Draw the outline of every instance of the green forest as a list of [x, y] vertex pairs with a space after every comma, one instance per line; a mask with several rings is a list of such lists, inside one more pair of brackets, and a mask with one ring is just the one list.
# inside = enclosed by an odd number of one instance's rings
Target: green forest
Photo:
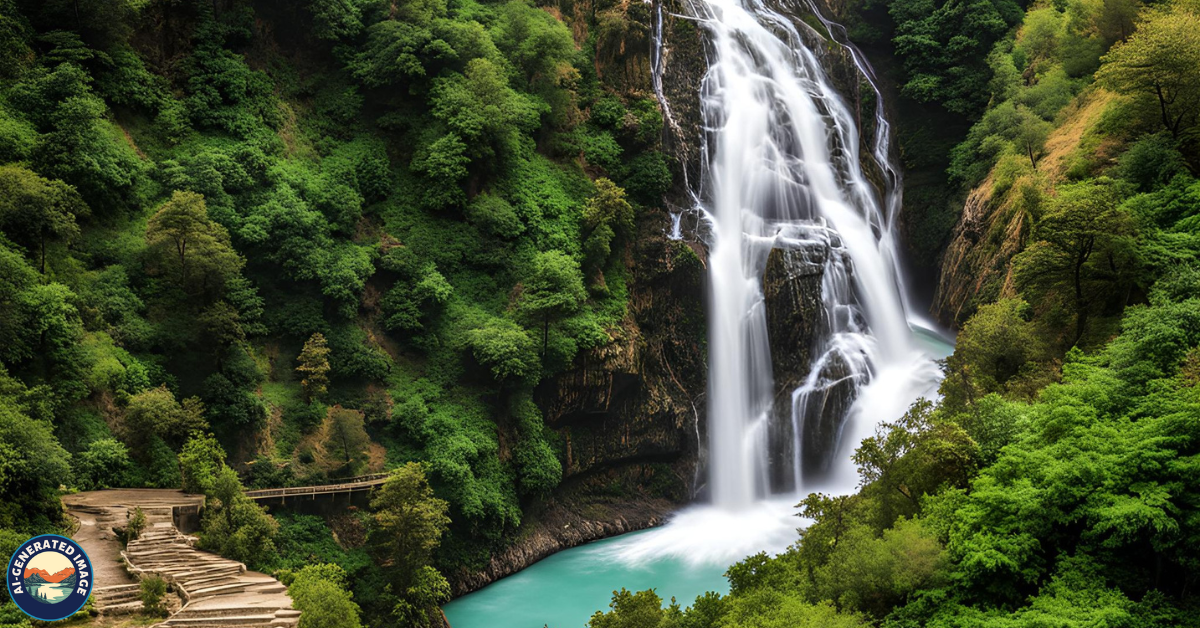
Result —
[[[640, 77], [650, 53], [653, 4], [612, 0], [0, 0], [0, 561], [35, 533], [72, 534], [62, 496], [108, 488], [177, 489], [206, 496], [197, 545], [283, 582], [305, 628], [442, 627], [455, 573], [477, 571], [517, 541], [564, 482], [571, 442], [547, 425], [544, 397], [558, 378], [642, 338], [631, 330], [636, 247], [685, 177], [664, 143], [664, 110]], [[728, 591], [680, 601], [622, 589], [586, 624], [592, 628], [1019, 628], [1200, 626], [1200, 4], [1194, 0], [847, 0], [822, 4], [878, 64], [889, 91], [906, 182], [902, 230], [914, 266], [938, 277], [934, 311], [958, 333], [936, 401], [920, 401], [853, 451], [861, 482], [855, 495], [812, 494], [797, 506], [797, 540], [784, 554], [751, 556], [727, 569]], [[333, 517], [263, 507], [246, 490], [323, 484], [390, 471], [366, 503]], [[682, 501], [658, 458], [646, 457], [644, 484], [653, 496]], [[161, 614], [162, 582], [145, 581], [143, 626]], [[36, 625], [5, 597], [0, 628]], [[688, 246], [672, 242], [675, 263], [699, 269], [704, 263]], [[599, 490], [617, 502], [632, 490], [614, 479]], [[95, 621], [86, 606], [72, 624]]]
[[[577, 31], [531, 2], [315, 0], [311, 2], [134, 0], [2, 1], [0, 5], [0, 532], [4, 557], [29, 534], [66, 530], [59, 491], [133, 487], [181, 488], [210, 496], [200, 544], [262, 571], [296, 569], [297, 605], [341, 614], [325, 597], [339, 597], [375, 625], [423, 625], [449, 591], [441, 570], [482, 563], [514, 533], [526, 508], [561, 482], [561, 445], [546, 429], [531, 392], [539, 382], [568, 368], [579, 353], [611, 342], [627, 312], [625, 252], [642, 206], [657, 204], [673, 177], [658, 146], [663, 121], [655, 102], [597, 74], [596, 50], [608, 56], [641, 16], [604, 6], [578, 17]], [[313, 484], [385, 469], [406, 470], [348, 525], [372, 540], [343, 551], [319, 516], [269, 516], [241, 494], [244, 488]], [[389, 513], [413, 502], [426, 505], [421, 527]], [[422, 548], [390, 546], [397, 525]], [[10, 605], [0, 611], [0, 624], [21, 623], [22, 614]], [[299, 569], [316, 556], [329, 564], [327, 570]], [[354, 602], [343, 585], [346, 572], [355, 578]]]

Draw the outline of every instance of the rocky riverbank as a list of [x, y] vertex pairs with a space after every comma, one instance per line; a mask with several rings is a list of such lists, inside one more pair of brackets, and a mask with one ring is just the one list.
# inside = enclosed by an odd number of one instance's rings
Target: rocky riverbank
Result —
[[476, 571], [465, 570], [450, 575], [453, 596], [458, 597], [477, 590], [502, 578], [513, 574], [557, 552], [597, 540], [661, 525], [678, 505], [662, 498], [640, 498], [633, 500], [615, 500], [609, 503], [597, 502], [584, 504], [553, 501], [523, 526], [519, 539], [504, 551], [492, 557], [484, 568]]

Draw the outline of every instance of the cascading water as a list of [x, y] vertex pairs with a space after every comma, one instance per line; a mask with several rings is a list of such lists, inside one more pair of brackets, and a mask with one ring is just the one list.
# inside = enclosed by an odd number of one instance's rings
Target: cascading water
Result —
[[[829, 411], [846, 415], [850, 401], [878, 368], [911, 359], [912, 344], [897, 267], [891, 221], [861, 170], [856, 122], [792, 22], [757, 0], [709, 0], [694, 6], [711, 35], [712, 51], [701, 99], [707, 138], [701, 200], [712, 219], [710, 339], [710, 479], [714, 503], [736, 509], [769, 490], [763, 466], [770, 457], [763, 429], [774, 397], [770, 353], [761, 281], [772, 248], [790, 249], [823, 260], [820, 332], [808, 378], [793, 394], [792, 467], [795, 487], [803, 486], [803, 423]], [[877, 157], [890, 167], [885, 143]], [[886, 128], [876, 142], [887, 142]], [[845, 416], [836, 416], [838, 432]]]
[[[878, 191], [864, 175], [856, 117], [832, 85], [795, 21], [759, 0], [690, 0], [690, 14], [708, 33], [708, 71], [703, 80], [700, 100], [704, 133], [699, 180], [691, 191], [709, 235], [710, 306], [709, 311], [708, 486], [713, 506], [697, 506], [678, 513], [667, 526], [615, 547], [613, 553], [633, 565], [671, 556], [699, 563], [725, 563], [762, 550], [779, 551], [795, 540], [795, 503], [810, 491], [852, 492], [858, 480], [850, 453], [882, 421], [898, 419], [918, 397], [934, 395], [941, 373], [935, 362], [949, 348], [922, 318], [909, 314], [893, 221], [901, 203], [899, 171], [891, 162], [890, 131], [878, 91], [871, 151], [884, 187]], [[803, 274], [820, 275], [813, 347], [784, 346], [770, 339], [763, 277], [772, 255], [782, 256]], [[776, 390], [772, 351], [812, 355], [806, 375], [788, 395]], [[837, 45], [843, 45], [867, 82], [874, 88], [873, 70], [835, 23], [824, 23]], [[662, 100], [661, 49], [655, 50], [654, 87]], [[778, 429], [780, 415], [790, 420], [789, 429]], [[678, 129], [664, 102], [668, 124]], [[675, 219], [670, 237], [681, 237]]]

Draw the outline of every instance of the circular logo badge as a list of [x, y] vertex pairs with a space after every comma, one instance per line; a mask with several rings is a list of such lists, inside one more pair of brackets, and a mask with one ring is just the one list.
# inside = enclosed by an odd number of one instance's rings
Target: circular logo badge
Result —
[[45, 621], [56, 621], [70, 617], [84, 606], [93, 588], [93, 570], [90, 560], [80, 546], [69, 538], [56, 535], [41, 535], [28, 540], [14, 551], [4, 574], [9, 595], [18, 607], [33, 618]]

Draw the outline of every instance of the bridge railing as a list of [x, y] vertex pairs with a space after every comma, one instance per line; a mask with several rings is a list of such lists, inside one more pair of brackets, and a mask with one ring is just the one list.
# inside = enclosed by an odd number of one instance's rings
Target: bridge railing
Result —
[[391, 473], [376, 473], [347, 479], [337, 484], [332, 484], [252, 490], [245, 492], [246, 496], [252, 499], [267, 499], [277, 497], [284, 497], [323, 494], [367, 490], [381, 484], [389, 477]]

